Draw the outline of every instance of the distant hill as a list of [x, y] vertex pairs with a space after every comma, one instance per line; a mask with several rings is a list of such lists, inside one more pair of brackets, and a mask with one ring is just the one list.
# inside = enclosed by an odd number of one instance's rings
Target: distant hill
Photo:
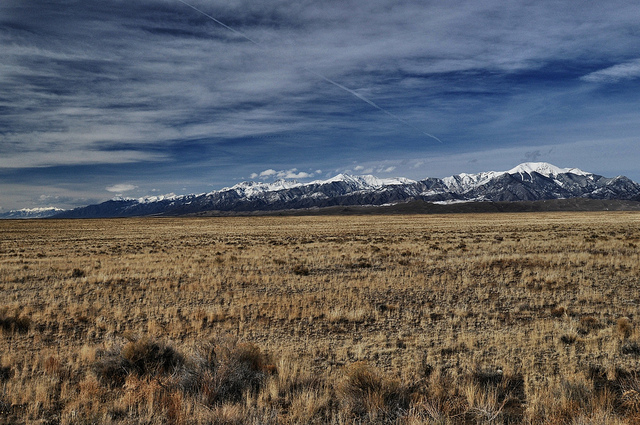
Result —
[[16, 210], [12, 210], [8, 212], [4, 213], [0, 213], [0, 219], [23, 219], [42, 218], [46, 218], [65, 211], [65, 210], [59, 208], [51, 207], [47, 207], [45, 208], [28, 208]]

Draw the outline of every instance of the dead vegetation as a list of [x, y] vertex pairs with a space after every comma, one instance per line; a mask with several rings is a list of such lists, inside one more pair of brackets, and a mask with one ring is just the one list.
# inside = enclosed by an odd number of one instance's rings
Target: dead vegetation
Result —
[[506, 215], [215, 218], [48, 221], [0, 221], [0, 423], [225, 424], [368, 424], [634, 424], [640, 422], [640, 333], [638, 329], [640, 216], [636, 213], [541, 213]]

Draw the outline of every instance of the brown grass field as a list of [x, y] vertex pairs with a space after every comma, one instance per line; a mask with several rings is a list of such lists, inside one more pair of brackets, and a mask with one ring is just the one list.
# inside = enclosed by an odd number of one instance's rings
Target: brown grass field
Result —
[[566, 213], [320, 217], [261, 217], [0, 221], [0, 423], [36, 424], [538, 424], [599, 425], [640, 423], [640, 262], [640, 212]]

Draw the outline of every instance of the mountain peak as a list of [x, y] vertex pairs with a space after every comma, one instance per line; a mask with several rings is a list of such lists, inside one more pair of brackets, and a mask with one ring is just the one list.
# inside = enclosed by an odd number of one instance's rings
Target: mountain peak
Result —
[[401, 177], [399, 178], [379, 178], [372, 175], [361, 175], [355, 176], [341, 173], [327, 180], [321, 181], [317, 181], [314, 183], [323, 184], [338, 182], [345, 182], [354, 184], [365, 187], [380, 188], [384, 186], [389, 186], [407, 184], [415, 183], [416, 181]]
[[592, 174], [583, 171], [577, 168], [561, 168], [546, 162], [526, 162], [519, 165], [506, 172], [509, 174], [530, 174], [533, 172], [549, 177], [567, 173], [585, 176]]
[[[508, 171], [490, 171], [473, 174], [463, 173], [441, 179], [430, 179], [418, 181], [402, 178], [380, 178], [370, 175], [358, 175], [340, 174], [327, 180], [318, 180], [307, 183], [283, 180], [271, 182], [243, 182], [231, 187], [201, 195], [166, 196], [126, 202], [108, 202], [69, 211], [56, 215], [60, 217], [119, 217], [153, 215], [174, 215], [197, 214], [216, 211], [242, 213], [260, 211], [274, 211], [355, 205], [386, 205], [414, 200], [443, 203], [488, 201], [493, 202], [528, 201], [575, 198], [640, 200], [640, 185], [624, 177], [608, 178], [588, 173], [576, 168], [561, 168], [545, 162], [526, 162]], [[535, 174], [549, 177], [544, 179], [533, 178]]]

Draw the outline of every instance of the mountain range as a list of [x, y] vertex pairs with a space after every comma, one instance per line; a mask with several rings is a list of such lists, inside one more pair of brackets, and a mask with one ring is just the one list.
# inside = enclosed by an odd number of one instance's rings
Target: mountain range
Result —
[[271, 183], [259, 182], [243, 182], [231, 187], [203, 194], [171, 195], [133, 199], [115, 199], [98, 204], [62, 211], [41, 212], [39, 216], [50, 216], [58, 218], [97, 218], [147, 216], [212, 215], [318, 209], [341, 206], [345, 207], [380, 206], [396, 205], [416, 201], [445, 205], [458, 203], [538, 201], [575, 198], [640, 202], [640, 185], [624, 176], [609, 178], [586, 172], [576, 168], [560, 168], [544, 162], [530, 162], [521, 164], [511, 170], [499, 172], [492, 171], [475, 174], [464, 173], [444, 178], [428, 178], [416, 181], [404, 178], [380, 179], [370, 175], [358, 176], [340, 174], [330, 179], [302, 183], [295, 181], [279, 180]]

